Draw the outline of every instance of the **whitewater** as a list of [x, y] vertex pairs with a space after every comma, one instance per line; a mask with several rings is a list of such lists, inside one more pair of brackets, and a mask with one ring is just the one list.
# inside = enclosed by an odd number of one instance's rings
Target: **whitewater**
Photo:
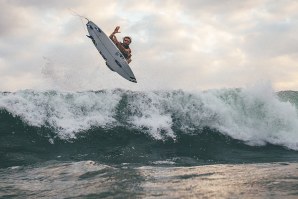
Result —
[[76, 139], [77, 135], [85, 134], [93, 128], [100, 127], [104, 129], [109, 129], [117, 127], [123, 127], [139, 131], [150, 136], [155, 140], [177, 139], [177, 131], [187, 134], [196, 134], [206, 127], [217, 131], [234, 139], [240, 140], [250, 145], [259, 146], [268, 143], [282, 146], [294, 150], [298, 150], [298, 115], [297, 110], [298, 92], [284, 92], [276, 93], [270, 90], [251, 89], [228, 89], [212, 90], [201, 92], [185, 92], [181, 90], [167, 91], [133, 91], [117, 89], [113, 90], [89, 91], [80, 92], [44, 91], [25, 90], [16, 92], [0, 92], [0, 109], [2, 113], [5, 111], [15, 117], [19, 118], [29, 126], [50, 128], [55, 136], [49, 140], [53, 142], [56, 138], [68, 140]]

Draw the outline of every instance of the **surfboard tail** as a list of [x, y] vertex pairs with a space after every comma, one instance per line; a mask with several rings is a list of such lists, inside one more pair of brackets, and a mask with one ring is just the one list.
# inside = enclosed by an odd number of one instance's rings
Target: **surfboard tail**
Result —
[[130, 77], [130, 81], [136, 83], [137, 83], [137, 80], [134, 78]]

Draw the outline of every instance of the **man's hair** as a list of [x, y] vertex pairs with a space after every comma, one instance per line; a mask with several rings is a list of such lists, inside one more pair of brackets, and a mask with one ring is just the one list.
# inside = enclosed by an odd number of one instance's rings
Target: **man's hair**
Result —
[[130, 40], [130, 44], [132, 41], [131, 37], [127, 36], [126, 36], [122, 39], [128, 38]]

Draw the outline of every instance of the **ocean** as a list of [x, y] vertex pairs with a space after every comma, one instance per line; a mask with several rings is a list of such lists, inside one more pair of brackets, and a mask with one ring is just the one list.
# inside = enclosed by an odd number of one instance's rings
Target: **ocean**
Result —
[[41, 91], [33, 90], [23, 90], [15, 92], [0, 92], [0, 198], [298, 198], [298, 91], [284, 91], [276, 92], [269, 88], [246, 88], [216, 89], [204, 91], [165, 90], [149, 91], [135, 91], [119, 89], [92, 91], [70, 92], [54, 90]]

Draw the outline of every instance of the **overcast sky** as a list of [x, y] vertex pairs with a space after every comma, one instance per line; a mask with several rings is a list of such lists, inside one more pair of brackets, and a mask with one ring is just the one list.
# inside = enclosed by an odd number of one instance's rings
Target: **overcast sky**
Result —
[[[298, 90], [298, 1], [294, 0], [180, 0], [41, 0], [0, 0], [0, 91], [16, 91], [22, 89], [59, 89], [71, 91], [92, 90], [119, 88], [134, 90], [159, 90], [168, 89], [201, 90], [224, 88], [239, 88], [265, 81], [270, 82], [275, 90]], [[116, 35], [121, 39], [128, 34], [132, 37], [131, 48], [133, 52], [132, 61], [130, 65], [137, 79], [137, 84], [128, 81], [108, 69], [92, 43], [86, 36], [86, 21], [74, 15], [73, 11], [90, 19], [109, 35], [114, 29], [119, 24], [121, 33]]]

